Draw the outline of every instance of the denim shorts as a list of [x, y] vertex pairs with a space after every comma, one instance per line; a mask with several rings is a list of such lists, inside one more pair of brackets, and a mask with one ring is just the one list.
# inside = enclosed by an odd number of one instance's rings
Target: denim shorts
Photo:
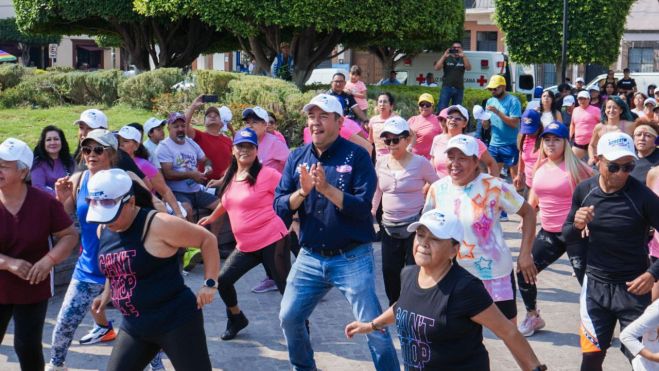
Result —
[[217, 197], [206, 192], [202, 190], [193, 193], [173, 192], [177, 201], [182, 202], [180, 203], [186, 202], [191, 205], [193, 209], [209, 209], [209, 206], [214, 203], [217, 199]]
[[489, 145], [488, 151], [497, 163], [502, 163], [507, 166], [513, 166], [518, 163], [519, 155], [519, 151], [514, 143], [510, 145], [496, 146]]

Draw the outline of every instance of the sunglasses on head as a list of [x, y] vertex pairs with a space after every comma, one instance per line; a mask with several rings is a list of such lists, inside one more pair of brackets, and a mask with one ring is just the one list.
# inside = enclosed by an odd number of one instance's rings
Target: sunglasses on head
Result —
[[92, 153], [93, 152], [97, 155], [102, 155], [106, 148], [107, 147], [99, 146], [93, 146], [95, 147], [89, 146], [84, 146], [80, 149], [84, 155], [88, 155]]
[[394, 144], [395, 145], [399, 143], [401, 139], [405, 138], [403, 135], [402, 137], [388, 138], [383, 140], [385, 144], [385, 145], [390, 146], [388, 145]]
[[91, 206], [99, 206], [103, 208], [111, 208], [115, 207], [118, 203], [124, 203], [128, 201], [132, 195], [130, 191], [129, 193], [123, 196], [113, 199], [102, 199], [86, 198], [86, 202]]
[[611, 162], [610, 161], [607, 165], [607, 170], [611, 173], [616, 173], [621, 170], [626, 173], [630, 173], [635, 167], [635, 163], [631, 162], [623, 164], [619, 164]]
[[427, 102], [421, 102], [420, 104], [419, 102], [419, 107], [425, 108], [429, 108], [433, 105], [431, 103]]

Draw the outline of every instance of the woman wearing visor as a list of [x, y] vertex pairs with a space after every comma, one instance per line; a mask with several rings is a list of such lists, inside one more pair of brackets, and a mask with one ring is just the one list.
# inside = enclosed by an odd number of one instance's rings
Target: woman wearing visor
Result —
[[[94, 299], [92, 310], [100, 310], [111, 300], [123, 316], [121, 328], [108, 362], [107, 370], [142, 370], [161, 348], [167, 354], [175, 369], [184, 370], [211, 370], [203, 323], [202, 307], [212, 302], [217, 286], [216, 280], [220, 264], [216, 238], [206, 229], [170, 215], [153, 210], [150, 193], [134, 182], [127, 173], [120, 169], [100, 170], [89, 180], [88, 187], [89, 210], [85, 218], [88, 223], [102, 224], [97, 231], [100, 241], [97, 261], [100, 270], [107, 279], [102, 295]], [[204, 279], [196, 297], [186, 285], [179, 271], [177, 252], [182, 246], [200, 247], [204, 260]]]

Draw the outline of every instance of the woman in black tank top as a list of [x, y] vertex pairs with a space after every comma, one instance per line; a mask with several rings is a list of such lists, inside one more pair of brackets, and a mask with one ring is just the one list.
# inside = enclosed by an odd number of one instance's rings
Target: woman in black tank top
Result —
[[[109, 360], [107, 370], [142, 370], [159, 350], [163, 349], [177, 370], [211, 370], [203, 323], [201, 308], [212, 301], [217, 287], [216, 278], [219, 274], [219, 255], [216, 238], [207, 230], [176, 217], [157, 212], [149, 207], [149, 195], [139, 187], [135, 187], [124, 170], [112, 169], [98, 172], [88, 183], [90, 206], [86, 222], [102, 224], [99, 230], [100, 244], [98, 258], [100, 269], [107, 278], [105, 290], [93, 303], [92, 310], [100, 309], [111, 300], [114, 306], [120, 310], [124, 318], [121, 328]], [[203, 256], [206, 279], [196, 297], [185, 284], [179, 270], [176, 254], [179, 245], [200, 247]]]

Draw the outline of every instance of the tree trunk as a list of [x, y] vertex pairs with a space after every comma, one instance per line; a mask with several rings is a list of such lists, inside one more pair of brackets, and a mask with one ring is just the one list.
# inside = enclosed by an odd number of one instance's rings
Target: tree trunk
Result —
[[294, 62], [293, 81], [298, 88], [303, 88], [305, 83], [308, 79], [316, 66], [329, 57], [338, 44], [342, 35], [340, 31], [334, 30], [327, 34], [319, 34], [314, 28], [307, 28], [295, 34], [291, 43], [291, 52], [294, 57]]

